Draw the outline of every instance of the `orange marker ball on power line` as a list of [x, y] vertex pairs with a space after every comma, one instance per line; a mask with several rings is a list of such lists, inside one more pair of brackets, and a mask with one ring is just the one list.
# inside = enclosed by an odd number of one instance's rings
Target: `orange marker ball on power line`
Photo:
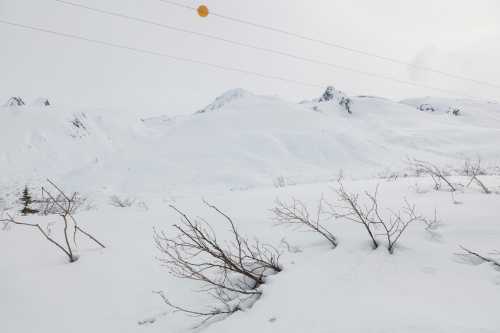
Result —
[[201, 17], [207, 17], [209, 13], [209, 11], [208, 7], [204, 5], [200, 5], [197, 9], [198, 15]]

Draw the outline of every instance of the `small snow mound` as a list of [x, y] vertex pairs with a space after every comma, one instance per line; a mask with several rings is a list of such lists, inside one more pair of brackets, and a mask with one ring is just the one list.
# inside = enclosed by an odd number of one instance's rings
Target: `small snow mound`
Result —
[[229, 104], [234, 102], [234, 101], [253, 96], [253, 94], [243, 89], [239, 88], [237, 89], [229, 90], [215, 99], [215, 101], [196, 113], [204, 113], [218, 110]]
[[407, 99], [400, 102], [404, 104], [415, 107], [420, 111], [425, 112], [440, 114], [445, 113], [450, 114], [456, 116], [462, 115], [462, 111], [463, 107], [459, 104], [463, 104], [464, 101], [449, 99], [443, 99], [427, 97], [425, 98], [419, 98]]
[[51, 106], [51, 105], [50, 101], [47, 98], [41, 97], [33, 101], [31, 105], [37, 107], [46, 107]]
[[9, 98], [9, 99], [4, 105], [5, 107], [22, 106], [26, 105], [26, 104], [22, 98], [18, 96], [16, 96]]
[[426, 103], [418, 106], [418, 108], [420, 111], [429, 112], [434, 112], [436, 111], [436, 107], [435, 107], [430, 104], [426, 104]]

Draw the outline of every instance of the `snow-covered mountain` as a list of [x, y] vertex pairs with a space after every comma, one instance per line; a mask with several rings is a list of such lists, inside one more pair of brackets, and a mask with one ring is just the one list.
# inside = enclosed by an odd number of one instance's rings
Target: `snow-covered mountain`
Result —
[[[139, 118], [125, 111], [96, 109], [84, 110], [36, 103], [28, 106], [15, 100], [0, 109], [0, 220], [9, 216], [31, 225], [0, 222], [0, 332], [15, 333], [48, 332], [120, 332], [191, 332], [206, 316], [176, 311], [157, 294], [162, 290], [172, 303], [195, 312], [215, 311], [213, 318], [195, 332], [286, 333], [370, 333], [441, 333], [500, 332], [498, 267], [459, 247], [465, 246], [499, 262], [500, 134], [500, 105], [492, 102], [425, 97], [398, 102], [371, 96], [348, 96], [332, 87], [319, 97], [299, 103], [290, 103], [277, 97], [261, 96], [239, 89], [226, 92], [201, 111], [186, 115]], [[159, 262], [160, 251], [153, 240], [153, 230], [178, 241], [179, 214], [169, 205], [173, 205], [197, 223], [208, 223], [205, 230], [226, 247], [240, 243], [242, 238], [232, 239], [228, 216], [242, 235], [271, 251], [271, 245], [278, 251], [281, 271], [261, 277], [263, 282], [250, 291], [261, 293], [256, 299], [241, 301], [230, 316], [221, 316], [237, 299], [197, 281], [168, 274], [168, 261]], [[63, 237], [68, 221], [54, 214], [21, 216], [20, 192], [26, 184], [37, 199], [36, 186], [44, 183], [48, 177], [67, 191], [80, 191], [87, 200], [74, 217], [82, 227], [106, 245], [103, 249], [73, 228], [70, 237]], [[482, 165], [473, 170], [487, 190], [466, 172], [448, 177], [457, 190], [436, 186], [432, 177], [406, 174], [406, 158], [416, 158], [452, 168], [462, 168], [464, 159], [482, 158]], [[380, 222], [367, 225], [378, 245], [375, 249], [362, 223], [352, 223], [352, 216], [323, 211], [349, 204], [337, 193], [344, 188], [363, 214], [377, 214], [374, 221], [407, 221], [392, 255], [387, 250], [389, 241]], [[328, 231], [337, 241], [336, 249], [317, 232], [309, 232], [300, 222], [291, 228], [277, 224], [271, 209], [277, 205], [277, 198], [310, 224]], [[78, 260], [70, 264], [61, 249], [46, 240], [46, 235], [73, 249]], [[239, 287], [247, 285], [229, 273], [218, 277]], [[202, 204], [204, 200], [217, 206], [225, 216]], [[401, 228], [399, 224], [388, 232], [393, 239]], [[342, 172], [342, 188], [337, 181]], [[376, 209], [370, 200], [376, 196]]]
[[[291, 183], [307, 183], [332, 179], [342, 170], [355, 178], [375, 176], [385, 172], [404, 168], [407, 156], [447, 163], [481, 155], [485, 164], [500, 160], [500, 105], [486, 102], [437, 98], [414, 99], [397, 102], [375, 97], [350, 97], [350, 114], [340, 102], [348, 97], [337, 90], [330, 91], [331, 98], [319, 98], [297, 104], [281, 100], [277, 97], [259, 96], [238, 88], [224, 94], [201, 111], [187, 116], [140, 119], [107, 110], [74, 110], [66, 108], [44, 107], [0, 108], [0, 128], [2, 135], [0, 146], [0, 182], [20, 184], [55, 177], [65, 183], [91, 190], [105, 186], [120, 192], [154, 192], [203, 186], [226, 189], [233, 189], [272, 185], [279, 176], [285, 178]], [[420, 105], [432, 105], [437, 112], [421, 112]], [[456, 108], [461, 109], [457, 116], [446, 111]]]
[[78, 110], [41, 105], [37, 106], [9, 107], [0, 108], [0, 131], [2, 135], [0, 142], [0, 183], [6, 184], [13, 183], [26, 183], [43, 181], [47, 177], [63, 177], [81, 169], [85, 170], [101, 160], [109, 157], [131, 146], [137, 133], [134, 126], [142, 126], [138, 120], [127, 120], [126, 116], [116, 114], [112, 116], [106, 110]]
[[243, 100], [250, 97], [255, 96], [244, 89], [239, 88], [237, 89], [229, 90], [218, 97], [211, 103], [207, 106], [196, 113], [204, 113], [218, 110], [225, 107], [230, 104], [236, 102]]

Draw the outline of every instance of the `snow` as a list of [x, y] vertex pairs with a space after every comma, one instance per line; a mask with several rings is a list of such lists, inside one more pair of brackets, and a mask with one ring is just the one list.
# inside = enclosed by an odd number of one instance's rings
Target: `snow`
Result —
[[42, 97], [40, 97], [36, 99], [31, 103], [32, 106], [39, 107], [47, 107], [51, 105], [50, 101], [46, 98]]
[[4, 105], [4, 107], [11, 107], [9, 108], [16, 107], [20, 107], [25, 105], [25, 104], [24, 100], [20, 97], [12, 97], [8, 99], [8, 100]]
[[[17, 193], [28, 183], [33, 190], [49, 177], [69, 191], [81, 191], [92, 203], [75, 215], [80, 223], [107, 246], [104, 250], [80, 238], [79, 260], [72, 264], [36, 231], [15, 224], [0, 232], [0, 332], [15, 333], [46, 332], [190, 332], [199, 320], [171, 310], [154, 291], [165, 291], [173, 302], [199, 310], [211, 306], [210, 298], [197, 291], [200, 285], [171, 276], [156, 258], [159, 254], [153, 243], [153, 227], [175, 236], [172, 225], [179, 220], [169, 203], [192, 215], [206, 218], [220, 237], [227, 237], [227, 225], [203, 205], [203, 198], [233, 217], [241, 233], [281, 248], [283, 271], [270, 277], [262, 287], [263, 295], [252, 307], [197, 330], [205, 332], [377, 332], [381, 333], [448, 332], [500, 332], [499, 306], [500, 272], [493, 266], [459, 254], [461, 245], [485, 254], [500, 249], [500, 213], [497, 206], [500, 199], [500, 105], [488, 102], [428, 97], [397, 102], [377, 97], [352, 97], [352, 115], [337, 103], [313, 101], [294, 104], [276, 97], [260, 96], [238, 89], [223, 94], [201, 112], [186, 116], [165, 115], [143, 119], [123, 110], [75, 109], [58, 106], [7, 107], [0, 109], [0, 210], [15, 212]], [[338, 174], [343, 173], [347, 190], [362, 193], [379, 186], [379, 199], [384, 212], [402, 209], [405, 199], [416, 205], [419, 214], [432, 217], [436, 211], [440, 226], [430, 233], [421, 222], [410, 225], [392, 256], [386, 251], [382, 237], [379, 249], [372, 250], [363, 227], [340, 219], [324, 223], [340, 242], [336, 250], [316, 234], [273, 224], [271, 211], [276, 198], [286, 201], [296, 197], [313, 210], [322, 194], [327, 201], [335, 203]], [[430, 178], [408, 176], [406, 157], [416, 158], [459, 169], [465, 159], [479, 156], [490, 175], [480, 177], [494, 193], [486, 195], [475, 184], [452, 194], [446, 190], [434, 191]], [[132, 201], [131, 207], [119, 208], [109, 204], [112, 195]], [[58, 221], [57, 217], [28, 216], [20, 219], [45, 224]], [[423, 112], [417, 109], [422, 104], [434, 105], [438, 112]], [[455, 175], [453, 182], [467, 184], [469, 178]], [[458, 117], [446, 112], [450, 108], [461, 108]], [[394, 173], [401, 176], [391, 180], [379, 178]], [[283, 239], [296, 250], [288, 252]]]
[[197, 112], [202, 113], [214, 111], [218, 110], [226, 106], [226, 105], [234, 103], [238, 101], [252, 96], [253, 94], [240, 88], [236, 89], [230, 90], [215, 99], [215, 101], [210, 104], [203, 109]]
[[[217, 112], [199, 113], [187, 116], [150, 118], [142, 121], [131, 114], [114, 110], [73, 110], [62, 107], [50, 107], [50, 112], [38, 112], [39, 108], [25, 107], [21, 113], [7, 108], [0, 113], [0, 124], [9, 124], [2, 134], [0, 162], [4, 171], [0, 176], [0, 183], [18, 185], [27, 179], [34, 182], [50, 177], [81, 191], [91, 192], [101, 185], [118, 194], [146, 194], [161, 191], [196, 192], [200, 186], [206, 189], [221, 190], [272, 186], [276, 178], [281, 176], [293, 183], [306, 183], [326, 181], [334, 178], [342, 170], [354, 178], [371, 178], [389, 170], [400, 171], [405, 167], [405, 157], [413, 157], [445, 164], [453, 164], [467, 157], [474, 158], [478, 153], [482, 156], [484, 164], [498, 165], [500, 154], [498, 147], [500, 140], [500, 105], [470, 101], [439, 101], [462, 107], [462, 115], [457, 117], [446, 114], [421, 112], [412, 106], [379, 98], [352, 98], [352, 116], [336, 103], [320, 103], [320, 113], [310, 109], [315, 104], [293, 104], [275, 97], [259, 96], [239, 90], [227, 92], [216, 100]], [[79, 128], [71, 124], [77, 117], [86, 127]]]

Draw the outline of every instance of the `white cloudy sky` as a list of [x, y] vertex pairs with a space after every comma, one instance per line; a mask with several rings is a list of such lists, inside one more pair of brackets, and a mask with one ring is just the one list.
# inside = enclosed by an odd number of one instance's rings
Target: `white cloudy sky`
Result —
[[[237, 87], [264, 94], [276, 94], [292, 101], [315, 97], [321, 93], [320, 89], [227, 72], [192, 64], [125, 51], [25, 30], [0, 24], [0, 97], [3, 101], [12, 95], [20, 95], [29, 100], [45, 95], [58, 104], [91, 107], [130, 108], [144, 115], [164, 113], [187, 113], [199, 109], [225, 90]], [[239, 18], [277, 27], [313, 37], [474, 78], [500, 84], [500, 2], [496, 0], [421, 0], [417, 1], [385, 0], [271, 0], [204, 0], [213, 11]], [[350, 94], [372, 94], [396, 99], [425, 95], [440, 95], [439, 92], [407, 86], [235, 46], [70, 7], [51, 0], [0, 0], [0, 19], [6, 20], [199, 60], [323, 85], [332, 84]], [[190, 11], [164, 4], [157, 0], [69, 0], [90, 6], [126, 14], [316, 59], [407, 80], [416, 80], [423, 84], [461, 91], [479, 98], [500, 99], [500, 89], [449, 79], [370, 58], [222, 20], [216, 17], [200, 18]], [[201, 2], [189, 0], [176, 1], [195, 6]]]

